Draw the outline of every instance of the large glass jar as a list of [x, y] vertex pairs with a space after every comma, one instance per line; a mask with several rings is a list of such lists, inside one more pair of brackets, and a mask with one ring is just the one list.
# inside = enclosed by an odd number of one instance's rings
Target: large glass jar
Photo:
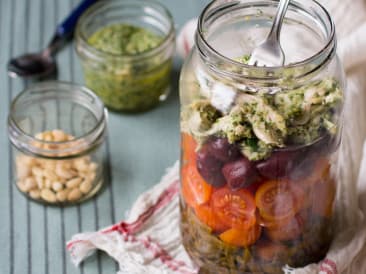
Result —
[[170, 92], [171, 80], [172, 58], [175, 46], [175, 31], [172, 16], [166, 8], [157, 2], [150, 0], [112, 0], [110, 1], [99, 1], [86, 11], [78, 22], [75, 33], [76, 39], [76, 51], [82, 62], [86, 86], [93, 90], [103, 101], [107, 107], [115, 111], [132, 112], [145, 111], [154, 107], [160, 102], [165, 100]]
[[334, 176], [342, 127], [342, 113], [344, 98], [344, 72], [336, 54], [336, 41], [334, 24], [328, 13], [318, 2], [310, 0], [291, 1], [282, 30], [281, 41], [287, 59], [284, 67], [253, 67], [246, 64], [251, 52], [268, 34], [278, 3], [270, 0], [254, 1], [249, 0], [235, 1], [215, 0], [206, 7], [199, 19], [195, 45], [182, 70], [180, 84], [181, 114], [181, 228], [184, 246], [195, 263], [206, 273], [281, 273], [284, 266], [299, 267], [321, 260], [327, 252], [333, 236], [332, 218], [338, 179]]
[[79, 203], [95, 195], [102, 187], [104, 180], [104, 169], [106, 154], [105, 142], [107, 127], [107, 113], [101, 100], [90, 90], [84, 87], [69, 83], [52, 81], [35, 84], [19, 94], [12, 102], [8, 119], [8, 126], [9, 138], [12, 144], [12, 156], [13, 162], [12, 177], [18, 189], [26, 196], [36, 201], [53, 205], [62, 205]]

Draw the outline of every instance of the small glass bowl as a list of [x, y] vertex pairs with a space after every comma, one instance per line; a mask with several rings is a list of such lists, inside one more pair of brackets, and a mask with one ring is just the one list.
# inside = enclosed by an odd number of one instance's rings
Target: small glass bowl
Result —
[[[103, 101], [107, 107], [115, 111], [132, 112], [141, 112], [152, 108], [160, 102], [165, 100], [170, 92], [171, 80], [172, 57], [175, 47], [175, 32], [173, 20], [169, 11], [163, 5], [151, 0], [112, 0], [110, 1], [102, 1], [95, 4], [85, 12], [78, 22], [76, 29], [76, 51], [82, 62], [86, 86], [92, 89]], [[123, 55], [107, 53], [96, 48], [88, 43], [88, 38], [98, 30], [113, 24], [125, 24], [140, 27], [164, 38], [158, 46], [144, 52], [132, 55]]]
[[78, 85], [62, 82], [44, 82], [32, 86], [22, 92], [13, 100], [8, 118], [8, 128], [9, 138], [12, 144], [13, 174], [14, 181], [21, 192], [32, 199], [41, 202], [54, 205], [79, 203], [95, 195], [103, 184], [103, 172], [106, 154], [105, 141], [107, 126], [107, 113], [102, 102], [93, 92], [86, 88]]

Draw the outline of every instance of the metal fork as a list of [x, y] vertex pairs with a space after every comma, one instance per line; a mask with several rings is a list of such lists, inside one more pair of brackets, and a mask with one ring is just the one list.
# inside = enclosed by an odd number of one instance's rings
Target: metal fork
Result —
[[285, 55], [280, 43], [280, 34], [283, 20], [289, 4], [290, 0], [280, 0], [278, 9], [270, 32], [266, 39], [257, 47], [253, 51], [250, 58], [248, 64], [255, 66], [265, 66], [270, 67], [283, 66], [285, 62]]

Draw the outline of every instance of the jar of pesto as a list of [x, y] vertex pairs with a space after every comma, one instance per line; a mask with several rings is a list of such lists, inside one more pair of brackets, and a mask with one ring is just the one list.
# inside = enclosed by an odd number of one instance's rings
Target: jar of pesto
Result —
[[145, 0], [114, 0], [96, 2], [79, 20], [76, 30], [76, 51], [81, 59], [86, 86], [93, 90], [104, 102], [107, 107], [114, 111], [135, 112], [148, 110], [167, 98], [170, 91], [171, 79], [172, 57], [175, 46], [175, 31], [171, 14], [165, 7], [155, 1]]
[[199, 18], [195, 45], [182, 70], [180, 82], [181, 116], [181, 228], [183, 243], [190, 256], [204, 273], [285, 273], [287, 266], [295, 268], [318, 262], [324, 258], [332, 241], [334, 226], [333, 221], [337, 187], [337, 152], [341, 138], [345, 83], [343, 70], [336, 53], [336, 33], [332, 19], [324, 7], [314, 0], [291, 1], [282, 29], [281, 41], [286, 57], [285, 65], [280, 67], [258, 67], [247, 65], [251, 52], [268, 35], [279, 1], [267, 0], [245, 0], [237, 1], [215, 0], [206, 7]]

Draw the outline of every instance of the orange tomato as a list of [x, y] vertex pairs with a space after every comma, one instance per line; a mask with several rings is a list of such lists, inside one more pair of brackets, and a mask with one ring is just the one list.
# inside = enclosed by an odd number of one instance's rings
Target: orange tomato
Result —
[[185, 201], [188, 205], [194, 208], [198, 205], [207, 203], [210, 199], [213, 190], [212, 186], [205, 182], [199, 173], [194, 163], [193, 164], [187, 165], [182, 167], [181, 174], [182, 194]]
[[232, 190], [227, 187], [223, 187], [212, 194], [212, 207], [215, 213], [219, 219], [226, 225], [232, 228], [241, 229], [247, 229], [251, 227], [255, 224], [256, 220], [255, 212], [256, 210], [254, 198], [252, 194], [249, 191], [242, 189], [235, 191]]
[[256, 224], [254, 225], [248, 229], [239, 229], [233, 228], [228, 230], [224, 232], [219, 235], [219, 238], [226, 243], [236, 246], [241, 247], [246, 247], [251, 245], [255, 243], [259, 238], [261, 234], [261, 227]]
[[305, 196], [304, 192], [302, 188], [295, 184], [290, 183], [286, 181], [268, 181], [260, 186], [256, 193], [255, 198], [256, 205], [262, 218], [269, 221], [274, 221], [283, 220], [289, 218], [293, 216], [300, 210], [304, 203]]
[[325, 181], [324, 181], [313, 186], [311, 193], [312, 194], [310, 198], [311, 199], [311, 203], [312, 213], [323, 217], [329, 218], [332, 216], [333, 210], [333, 206], [336, 193], [336, 184], [334, 180], [333, 179], [329, 179]]
[[200, 221], [201, 221], [208, 226], [215, 232], [222, 232], [230, 228], [221, 222], [214, 212], [214, 211], [210, 205], [203, 204], [205, 205], [196, 206], [195, 211], [196, 215]]
[[197, 144], [194, 138], [190, 135], [186, 133], [182, 133], [181, 135], [181, 139], [182, 159], [182, 165], [189, 164], [195, 162], [196, 156], [196, 151]]

